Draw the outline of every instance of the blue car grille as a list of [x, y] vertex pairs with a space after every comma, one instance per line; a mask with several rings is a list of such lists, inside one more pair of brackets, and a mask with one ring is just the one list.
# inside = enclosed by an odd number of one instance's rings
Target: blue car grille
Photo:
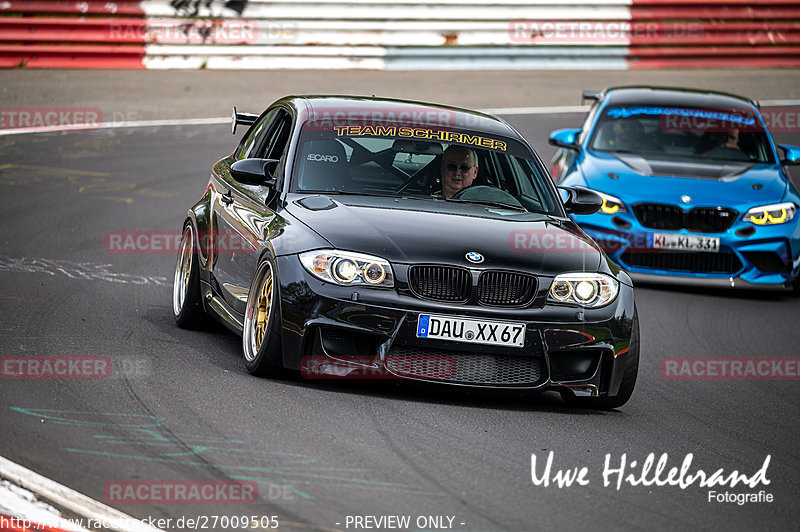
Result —
[[643, 226], [654, 229], [673, 230], [686, 229], [693, 232], [714, 233], [724, 232], [731, 226], [738, 216], [738, 212], [734, 210], [720, 207], [699, 207], [686, 211], [677, 206], [665, 204], [648, 204], [636, 204], [633, 209], [638, 220]]
[[665, 270], [669, 270], [698, 273], [717, 273], [732, 274], [742, 269], [742, 264], [738, 257], [732, 253], [684, 252], [625, 252], [620, 259], [627, 265], [634, 267]]

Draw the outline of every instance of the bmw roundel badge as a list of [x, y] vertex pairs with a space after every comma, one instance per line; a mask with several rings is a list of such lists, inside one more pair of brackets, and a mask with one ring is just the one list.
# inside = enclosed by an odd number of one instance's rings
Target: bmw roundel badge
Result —
[[477, 252], [472, 251], [472, 252], [467, 253], [465, 256], [467, 260], [473, 263], [482, 263], [484, 259], [483, 255]]

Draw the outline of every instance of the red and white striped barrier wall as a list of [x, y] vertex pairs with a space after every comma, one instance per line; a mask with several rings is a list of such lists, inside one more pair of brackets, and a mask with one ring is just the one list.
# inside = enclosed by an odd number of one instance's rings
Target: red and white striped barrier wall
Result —
[[146, 53], [144, 39], [133, 42], [119, 42], [109, 38], [108, 26], [122, 20], [145, 22], [145, 15], [140, 1], [124, 0], [73, 0], [0, 0], [0, 68], [143, 68], [143, 59]]
[[0, 67], [57, 68], [109, 68], [312, 69], [349, 68], [397, 70], [702, 68], [711, 67], [800, 67], [800, 0], [503, 0], [500, 5], [480, 0], [433, 0], [427, 3], [411, 0], [145, 0], [0, 0]]

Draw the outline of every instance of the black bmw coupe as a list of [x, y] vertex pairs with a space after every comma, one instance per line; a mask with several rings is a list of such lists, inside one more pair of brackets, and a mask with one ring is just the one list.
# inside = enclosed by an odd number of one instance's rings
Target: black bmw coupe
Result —
[[557, 189], [535, 151], [515, 129], [498, 117], [457, 108], [393, 99], [332, 96], [294, 96], [278, 100], [259, 116], [234, 111], [233, 126], [250, 126], [233, 153], [215, 163], [205, 193], [187, 212], [174, 278], [173, 313], [179, 327], [197, 327], [209, 314], [243, 337], [244, 364], [251, 373], [270, 376], [294, 370], [309, 378], [397, 378], [454, 386], [560, 392], [565, 399], [589, 406], [615, 409], [630, 400], [639, 366], [638, 324], [631, 281], [567, 215], [596, 213], [603, 201], [596, 193], [578, 187]]

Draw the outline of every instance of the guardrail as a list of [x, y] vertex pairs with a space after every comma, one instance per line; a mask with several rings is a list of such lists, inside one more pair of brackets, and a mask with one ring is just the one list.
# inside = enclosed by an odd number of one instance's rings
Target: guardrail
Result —
[[301, 0], [280, 2], [264, 0], [148, 0], [0, 0], [0, 67], [61, 68], [187, 68], [239, 69], [322, 68], [400, 69], [593, 69], [800, 66], [800, 1], [682, 0], [504, 0], [500, 5], [478, 0], [435, 0], [429, 4], [407, 0]]

